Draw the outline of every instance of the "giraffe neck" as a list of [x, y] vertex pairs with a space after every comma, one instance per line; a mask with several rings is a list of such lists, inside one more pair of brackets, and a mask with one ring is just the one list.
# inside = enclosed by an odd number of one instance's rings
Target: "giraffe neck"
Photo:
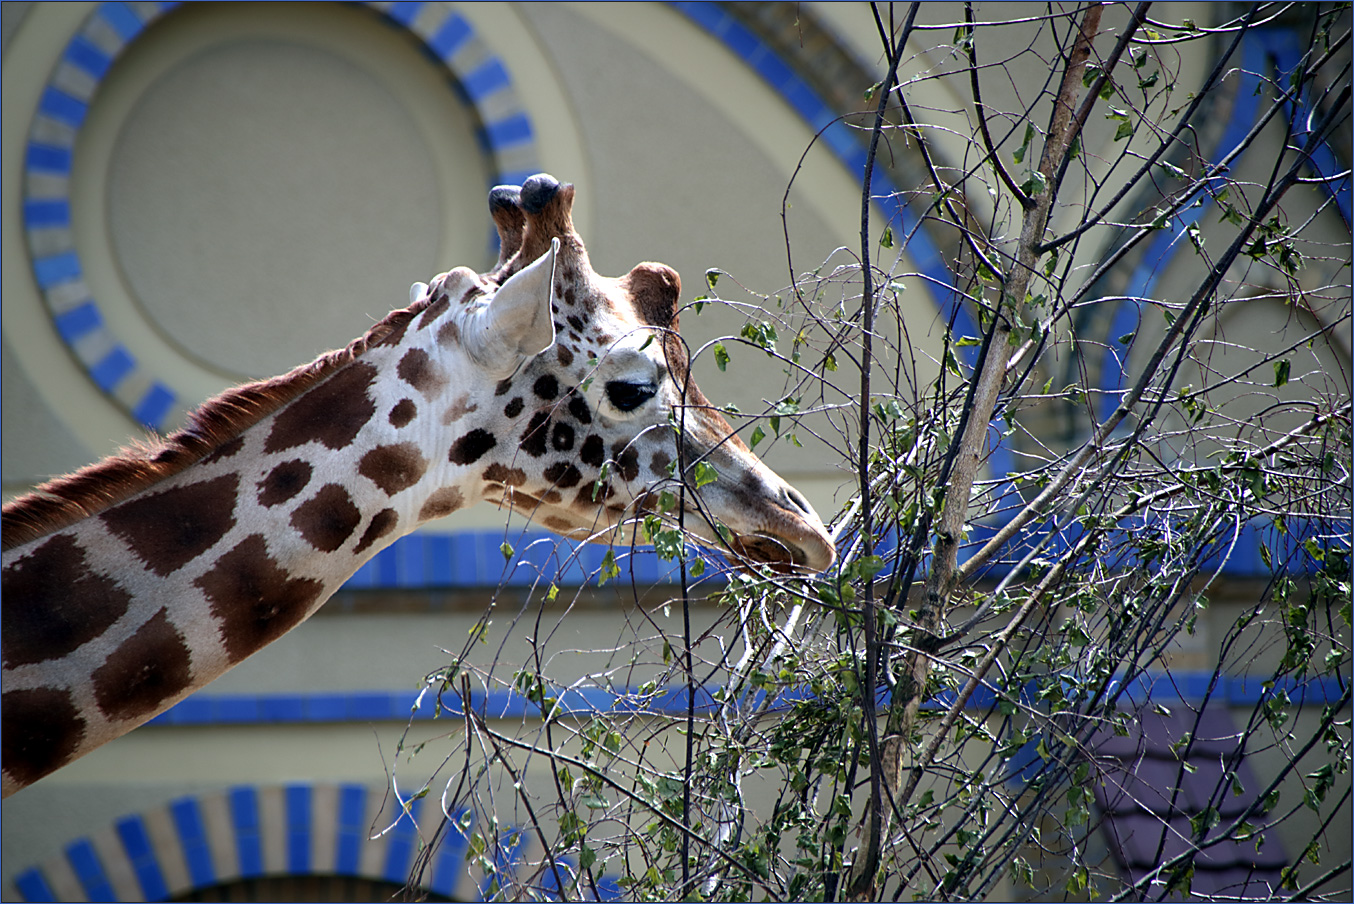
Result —
[[[327, 365], [319, 380], [306, 368], [289, 375], [303, 386], [275, 409], [234, 432], [219, 428], [215, 446], [179, 469], [146, 481], [115, 503], [6, 550], [4, 557], [4, 786], [7, 794], [145, 722], [304, 621], [368, 559], [423, 521], [448, 514], [480, 496], [483, 463], [475, 464], [497, 442], [482, 423], [495, 387], [461, 355], [448, 352], [465, 322], [465, 308], [447, 297], [449, 287], [471, 296], [462, 278], [442, 281], [428, 301]], [[284, 381], [270, 381], [270, 392], [288, 395]], [[165, 456], [151, 449], [142, 458]]]

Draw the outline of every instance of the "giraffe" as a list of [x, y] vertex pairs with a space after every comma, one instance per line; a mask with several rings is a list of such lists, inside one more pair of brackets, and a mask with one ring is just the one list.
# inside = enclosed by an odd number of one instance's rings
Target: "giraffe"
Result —
[[[663, 264], [641, 263], [619, 279], [596, 274], [572, 222], [573, 187], [544, 174], [490, 191], [489, 208], [500, 238], [499, 262], [485, 275], [460, 267], [411, 288], [411, 304], [391, 313], [354, 342], [281, 376], [231, 389], [196, 410], [183, 431], [143, 444], [40, 487], [3, 509], [3, 796], [11, 794], [148, 720], [307, 619], [365, 560], [418, 525], [483, 500], [515, 510], [557, 534], [598, 543], [641, 541], [636, 527], [645, 513], [680, 519], [695, 540], [738, 559], [812, 573], [829, 568], [836, 554], [822, 521], [800, 494], [755, 457], [692, 382], [678, 327], [679, 276]], [[687, 477], [698, 462], [713, 466], [716, 479], [697, 488]]]

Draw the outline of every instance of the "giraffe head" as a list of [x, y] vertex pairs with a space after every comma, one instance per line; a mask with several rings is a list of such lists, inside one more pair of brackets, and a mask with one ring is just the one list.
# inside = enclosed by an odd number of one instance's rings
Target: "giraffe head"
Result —
[[416, 283], [413, 295], [426, 294], [432, 307], [462, 308], [449, 319], [470, 361], [495, 382], [489, 410], [478, 419], [487, 433], [463, 458], [488, 445], [497, 446], [479, 473], [478, 497], [510, 507], [559, 535], [600, 542], [645, 542], [638, 526], [649, 513], [676, 521], [703, 543], [738, 557], [787, 569], [819, 571], [831, 566], [835, 553], [822, 521], [802, 495], [754, 456], [693, 382], [678, 327], [679, 275], [661, 263], [641, 263], [619, 279], [596, 274], [571, 220], [573, 186], [539, 174], [520, 187], [499, 186], [490, 193], [490, 208], [502, 243], [499, 262], [483, 276], [463, 268], [439, 276], [429, 288]]

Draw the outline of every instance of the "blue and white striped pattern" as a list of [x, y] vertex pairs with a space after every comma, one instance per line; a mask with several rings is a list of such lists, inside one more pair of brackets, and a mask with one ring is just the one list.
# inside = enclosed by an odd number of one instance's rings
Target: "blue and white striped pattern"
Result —
[[[25, 167], [23, 215], [33, 274], [57, 331], [96, 385], [143, 425], [160, 431], [174, 427], [195, 400], [176, 390], [176, 374], [152, 372], [111, 329], [86, 282], [72, 227], [71, 177], [75, 144], [90, 104], [114, 62], [147, 26], [176, 6], [177, 2], [106, 2], [99, 5], [69, 41], [51, 75], [30, 128]], [[483, 124], [480, 139], [494, 173], [493, 184], [519, 184], [538, 169], [534, 130], [504, 62], [492, 53], [466, 20], [445, 3], [396, 2], [367, 4], [421, 38], [427, 51], [446, 66], [454, 78], [462, 100], [474, 108]]]
[[123, 343], [111, 332], [87, 286], [72, 229], [70, 186], [75, 143], [90, 103], [116, 58], [148, 24], [177, 3], [101, 3], [67, 44], [46, 85], [30, 129], [26, 151], [23, 214], [33, 273], [59, 335], [86, 369], [91, 379], [144, 425], [158, 428], [165, 424], [178, 403], [177, 395], [161, 378], [145, 372]]
[[[428, 842], [438, 819], [436, 804], [416, 799], [389, 831], [369, 839], [371, 827], [384, 828], [393, 821], [386, 788], [347, 784], [302, 783], [276, 786], [238, 786], [219, 793], [180, 798], [160, 807], [122, 817], [111, 826], [68, 843], [63, 854], [16, 875], [14, 885], [23, 901], [161, 901], [194, 889], [265, 875], [341, 875], [399, 883], [407, 881], [419, 847], [418, 821]], [[480, 900], [482, 892], [475, 867], [466, 862], [467, 840], [453, 824], [424, 877], [425, 888], [440, 895], [461, 900]], [[499, 864], [507, 868], [533, 844], [518, 832], [499, 840], [504, 849]]]
[[[368, 839], [368, 827], [389, 825], [390, 818], [378, 819], [385, 788], [305, 783], [265, 787], [243, 786], [200, 797], [185, 797], [146, 812], [127, 815], [102, 831], [70, 841], [63, 854], [15, 875], [14, 886], [25, 901], [158, 901], [193, 889], [260, 875], [343, 875], [404, 883], [419, 845], [414, 820], [420, 820], [429, 839], [435, 814], [426, 798], [413, 802], [410, 813], [380, 838]], [[225, 725], [303, 721], [407, 721], [414, 696], [403, 691], [386, 694], [321, 694], [247, 698], [247, 694], [198, 700], [191, 717], [166, 724]], [[1124, 689], [1121, 707], [1138, 708], [1150, 702], [1198, 704], [1206, 700], [1247, 710], [1282, 692], [1292, 707], [1325, 707], [1343, 699], [1343, 688], [1337, 675], [1273, 683], [1246, 676], [1216, 678], [1210, 670], [1140, 676]], [[462, 900], [480, 900], [488, 893], [466, 862], [467, 840], [455, 827], [449, 828], [424, 879], [432, 892]], [[561, 702], [572, 713], [619, 711], [635, 705], [637, 691], [621, 694], [594, 689], [561, 694]], [[471, 705], [493, 718], [528, 719], [538, 712], [535, 704], [518, 694], [505, 692], [472, 698]], [[501, 839], [500, 868], [508, 870], [526, 854], [538, 860], [534, 837], [508, 832]], [[645, 704], [645, 712], [685, 713], [686, 689], [681, 686]], [[966, 703], [967, 710], [980, 713], [997, 705], [996, 693], [985, 684]], [[620, 899], [621, 889], [612, 876], [598, 882], [604, 900]], [[697, 706], [703, 711], [717, 706], [711, 688], [698, 690]], [[925, 704], [933, 709], [949, 706], [955, 693], [950, 690]], [[809, 695], [805, 690], [781, 697], [777, 709]], [[333, 698], [298, 719], [288, 713], [304, 713], [322, 698]], [[1032, 683], [1022, 694], [1029, 698], [1038, 690]], [[194, 697], [165, 714], [184, 710]], [[1035, 762], [1032, 744], [1027, 766]]]

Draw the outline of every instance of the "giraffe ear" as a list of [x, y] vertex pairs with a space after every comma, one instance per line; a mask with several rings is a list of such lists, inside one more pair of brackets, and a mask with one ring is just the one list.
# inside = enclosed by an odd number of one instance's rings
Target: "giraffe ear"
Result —
[[550, 248], [535, 261], [517, 272], [498, 289], [488, 307], [476, 317], [475, 324], [467, 337], [467, 349], [473, 360], [486, 369], [506, 376], [514, 371], [526, 360], [550, 348], [556, 342], [551, 303], [555, 258], [560, 244], [558, 239], [553, 239]]
[[411, 284], [409, 296], [411, 306], [416, 303], [425, 296], [428, 290], [428, 285], [421, 282], [415, 282]]

